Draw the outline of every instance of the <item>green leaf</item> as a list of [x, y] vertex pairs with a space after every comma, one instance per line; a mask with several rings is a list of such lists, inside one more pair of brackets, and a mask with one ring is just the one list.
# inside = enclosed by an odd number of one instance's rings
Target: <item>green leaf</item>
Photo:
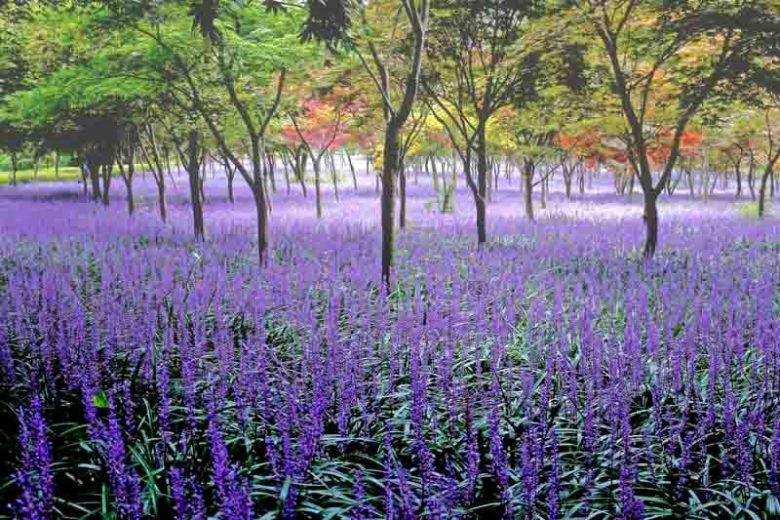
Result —
[[102, 389], [92, 396], [92, 401], [94, 406], [99, 409], [108, 409], [109, 405], [107, 394]]

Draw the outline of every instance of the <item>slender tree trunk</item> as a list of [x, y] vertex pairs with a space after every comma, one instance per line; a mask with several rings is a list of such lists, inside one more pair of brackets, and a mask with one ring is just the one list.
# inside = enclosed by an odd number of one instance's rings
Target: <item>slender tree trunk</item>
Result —
[[101, 169], [102, 169], [103, 186], [102, 197], [102, 204], [107, 207], [110, 202], [110, 188], [112, 177], [112, 172], [113, 166], [110, 162], [109, 164], [103, 164]]
[[405, 229], [406, 225], [406, 174], [404, 162], [405, 161], [401, 160], [399, 171], [399, 220], [399, 229]]
[[387, 126], [384, 144], [382, 179], [382, 188], [380, 204], [381, 208], [382, 252], [382, 264], [381, 273], [382, 279], [389, 289], [391, 271], [394, 253], [394, 199], [395, 177], [399, 170], [400, 164], [400, 147], [399, 136], [401, 127], [395, 120], [391, 120]]
[[202, 240], [205, 235], [205, 231], [202, 200], [202, 185], [200, 177], [200, 173], [201, 167], [199, 154], [200, 148], [200, 135], [197, 129], [190, 129], [188, 134], [187, 163], [185, 167], [188, 174], [189, 182], [191, 205], [193, 213], [194, 234], [197, 240]]
[[432, 183], [434, 191], [438, 199], [440, 191], [439, 178], [436, 165], [436, 160], [430, 155], [430, 174], [432, 178]]
[[228, 199], [231, 204], [235, 204], [234, 195], [234, 185], [235, 171], [229, 164], [226, 166], [227, 170], [227, 181]]
[[55, 150], [54, 155], [54, 163], [55, 175], [55, 179], [59, 180], [59, 172], [60, 160], [60, 156], [59, 152]]
[[282, 161], [284, 174], [285, 178], [286, 188], [286, 195], [289, 196], [291, 192], [291, 184], [289, 172], [289, 165], [286, 153], [282, 155]]
[[740, 163], [736, 161], [735, 166], [736, 193], [735, 198], [740, 200], [742, 193], [742, 176], [740, 168]]
[[525, 210], [526, 218], [530, 221], [534, 221], [533, 199], [532, 199], [534, 164], [530, 161], [525, 161], [524, 163], [523, 178], [525, 183], [523, 193], [524, 191]]
[[92, 192], [92, 198], [93, 202], [97, 202], [101, 199], [100, 176], [99, 170], [100, 166], [91, 160], [87, 160], [87, 167], [89, 174], [91, 182]]
[[304, 198], [307, 198], [307, 188], [305, 182], [306, 159], [308, 155], [300, 148], [299, 148], [294, 151], [294, 170], [296, 174], [298, 180], [301, 187]]
[[34, 174], [33, 176], [35, 180], [38, 180], [39, 173], [40, 159], [40, 154], [36, 151], [34, 154], [33, 162], [34, 168]]
[[[10, 154], [11, 164], [11, 169], [10, 182], [12, 186], [17, 186], [18, 159], [16, 151], [11, 150]], [[85, 191], [86, 189], [86, 182], [85, 184]]]
[[258, 254], [259, 262], [261, 266], [265, 264], [265, 256], [268, 245], [267, 241], [268, 229], [268, 221], [267, 208], [264, 190], [260, 187], [253, 187], [252, 190], [256, 208], [257, 226]]
[[158, 202], [159, 212], [161, 219], [164, 223], [167, 221], [167, 206], [165, 192], [165, 180], [163, 172], [160, 172], [159, 176], [156, 176], [156, 182], [158, 194]]
[[133, 179], [135, 171], [134, 156], [134, 150], [132, 145], [128, 147], [128, 160], [127, 169], [126, 171], [123, 165], [121, 156], [117, 156], [116, 162], [126, 189], [126, 197], [128, 212], [129, 216], [133, 216], [135, 209], [133, 186]]
[[[758, 213], [759, 219], [763, 217], [765, 213], [766, 190], [769, 179], [773, 174], [774, 166], [780, 157], [780, 150], [773, 156], [770, 155], [767, 159], [767, 163], [760, 182], [758, 204]], [[770, 153], [771, 155], [771, 148]]]
[[336, 201], [340, 201], [340, 198], [338, 184], [338, 177], [333, 154], [328, 154], [327, 160], [330, 167], [332, 181], [334, 188], [334, 194]]
[[321, 184], [320, 174], [321, 170], [321, 157], [312, 157], [312, 165], [314, 170], [315, 178], [314, 177], [315, 189], [316, 215], [318, 219], [322, 218]]
[[276, 163], [275, 158], [272, 152], [268, 152], [266, 155], [266, 159], [268, 167], [268, 171], [269, 175], [268, 176], [271, 184], [271, 188], [274, 193], [276, 192], [275, 173], [275, 165]]
[[477, 135], [477, 188], [478, 192], [475, 198], [476, 220], [478, 245], [479, 248], [486, 243], [486, 211], [487, 189], [488, 170], [489, 168], [487, 156], [486, 132], [485, 123], [478, 126]]
[[658, 238], [658, 226], [657, 195], [651, 190], [644, 191], [644, 220], [646, 228], [646, 239], [643, 251], [645, 258], [651, 258], [654, 254], [656, 249]]
[[[86, 198], [88, 195], [88, 179], [90, 175], [87, 167], [86, 162], [82, 162], [80, 166], [81, 176], [81, 181], [83, 192], [83, 194]], [[15, 183], [15, 174], [14, 176], [14, 185]]]
[[353, 181], [354, 192], [358, 190], [358, 186], [355, 168], [350, 154], [349, 151], [345, 151], [346, 156], [350, 169]]

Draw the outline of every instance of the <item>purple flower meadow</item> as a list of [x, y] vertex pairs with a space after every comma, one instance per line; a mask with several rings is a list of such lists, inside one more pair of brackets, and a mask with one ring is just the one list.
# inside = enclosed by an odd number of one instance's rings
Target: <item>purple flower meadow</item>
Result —
[[522, 220], [517, 186], [502, 186], [489, 204], [490, 242], [476, 249], [468, 192], [458, 191], [453, 214], [437, 214], [428, 185], [408, 186], [408, 229], [399, 233], [394, 282], [387, 294], [380, 285], [378, 211], [371, 178], [337, 203], [326, 190], [325, 219], [317, 221], [311, 203], [300, 195], [273, 195], [271, 261], [261, 270], [255, 261], [250, 193], [237, 189], [235, 207], [224, 198], [222, 179], [207, 180], [206, 242], [191, 240], [185, 192], [171, 192], [169, 224], [156, 222], [150, 185], [138, 185], [139, 212], [128, 219], [120, 207], [98, 208], [68, 193], [78, 186], [56, 185], [0, 190], [0, 398], [6, 415], [2, 447], [9, 476], [0, 490], [1, 513], [34, 519], [109, 513], [121, 518], [625, 518], [718, 518], [743, 509], [765, 518], [780, 514], [780, 231], [777, 220], [753, 221], [739, 215], [727, 200], [715, 200], [708, 207], [680, 198], [662, 202], [661, 247], [652, 262], [641, 258], [642, 224], [635, 204], [599, 193], [566, 203], [553, 192], [537, 224]]

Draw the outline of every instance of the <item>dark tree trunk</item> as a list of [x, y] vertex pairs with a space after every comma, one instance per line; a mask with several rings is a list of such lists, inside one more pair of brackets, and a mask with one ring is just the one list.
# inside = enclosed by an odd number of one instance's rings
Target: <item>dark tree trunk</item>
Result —
[[477, 134], [477, 191], [475, 198], [476, 220], [478, 248], [486, 243], [486, 214], [487, 184], [489, 167], [487, 157], [486, 131], [485, 122], [478, 127]]
[[135, 207], [133, 190], [132, 179], [127, 179], [129, 180], [125, 180], [126, 192], [126, 196], [128, 211], [128, 213], [131, 217], [134, 213]]
[[312, 164], [314, 171], [315, 176], [314, 180], [315, 186], [315, 195], [316, 215], [318, 219], [322, 218], [321, 184], [320, 174], [321, 170], [321, 157], [316, 157], [318, 158], [313, 158]]
[[83, 192], [83, 194], [86, 198], [88, 195], [88, 182], [89, 174], [88, 169], [85, 163], [81, 163], [80, 167], [81, 175], [81, 181]]
[[226, 166], [227, 170], [227, 182], [228, 198], [230, 203], [233, 204], [235, 203], [234, 196], [234, 185], [235, 171], [229, 164]]
[[110, 188], [112, 177], [112, 164], [104, 164], [101, 169], [102, 171], [103, 188], [102, 195], [102, 202], [105, 207], [109, 206], [110, 200]]
[[404, 162], [401, 161], [399, 172], [399, 229], [405, 229], [406, 223], [406, 174]]
[[126, 189], [126, 198], [129, 217], [133, 215], [135, 208], [133, 188], [133, 179], [135, 171], [134, 156], [134, 149], [132, 145], [128, 147], [127, 168], [126, 171], [122, 163], [122, 157], [118, 156], [116, 160], [118, 168]]
[[[16, 151], [11, 151], [10, 154], [11, 163], [11, 167], [10, 182], [12, 186], [17, 186], [18, 159]], [[86, 182], [85, 184], [85, 191], [86, 189]]]
[[302, 148], [297, 148], [294, 153], [294, 169], [298, 180], [301, 187], [304, 198], [307, 198], [307, 188], [305, 183], [305, 179], [306, 161], [307, 155]]
[[289, 171], [289, 166], [287, 156], [288, 155], [284, 154], [282, 156], [283, 169], [285, 178], [286, 188], [286, 195], [290, 196], [291, 190], [291, 185]]
[[358, 189], [358, 186], [355, 168], [350, 154], [348, 150], [345, 153], [350, 169], [353, 181], [353, 186], [355, 191], [359, 190]]
[[167, 208], [165, 192], [165, 181], [164, 176], [161, 171], [156, 183], [157, 187], [158, 195], [158, 203], [160, 216], [162, 221], [165, 222], [167, 221]]
[[332, 181], [334, 189], [334, 194], [336, 201], [339, 201], [340, 199], [338, 184], [338, 177], [335, 165], [335, 160], [333, 154], [328, 154], [327, 160], [330, 167]]
[[[758, 214], [759, 218], [763, 217], [765, 213], [765, 209], [766, 191], [769, 179], [773, 176], [775, 163], [780, 159], [780, 150], [773, 156], [768, 156], [767, 163], [760, 182], [758, 204]], [[770, 149], [770, 155], [771, 153], [771, 147]]]
[[392, 264], [394, 252], [394, 200], [395, 178], [400, 166], [400, 145], [399, 136], [401, 127], [394, 119], [387, 125], [384, 145], [381, 200], [382, 259], [381, 277], [389, 289]]
[[92, 160], [88, 160], [87, 165], [88, 172], [90, 177], [92, 193], [91, 194], [93, 202], [97, 202], [101, 200], [100, 175], [99, 169], [100, 167], [99, 165], [94, 163]]
[[[267, 240], [268, 228], [268, 223], [267, 206], [263, 187], [254, 186], [252, 190], [256, 208], [257, 224], [258, 256], [259, 262], [261, 266], [265, 264], [266, 251], [268, 246]], [[257, 183], [261, 186], [263, 184]]]
[[643, 217], [646, 228], [646, 239], [643, 252], [645, 258], [651, 258], [654, 254], [656, 249], [658, 238], [658, 225], [657, 196], [653, 191], [649, 190], [644, 192], [644, 213]]
[[564, 181], [565, 187], [565, 195], [566, 199], [571, 199], [572, 191], [573, 169], [566, 165], [567, 164], [562, 164], [562, 173]]
[[275, 158], [272, 152], [268, 152], [266, 155], [266, 160], [268, 167], [268, 177], [270, 181], [272, 191], [275, 193], [276, 192], [275, 173]]
[[59, 180], [59, 173], [60, 159], [60, 155], [58, 151], [54, 151], [54, 163], [55, 175], [55, 179]]
[[532, 199], [533, 183], [533, 179], [535, 166], [533, 162], [525, 160], [524, 165], [523, 173], [524, 185], [524, 190], [523, 190], [525, 205], [525, 210], [526, 218], [530, 221], [534, 221], [533, 198]]
[[205, 235], [205, 231], [203, 211], [200, 171], [201, 167], [199, 154], [200, 148], [200, 137], [199, 132], [195, 129], [191, 129], [188, 134], [188, 141], [187, 156], [181, 158], [188, 160], [185, 168], [188, 174], [190, 191], [191, 205], [193, 213], [193, 220], [194, 232], [196, 239], [203, 239]]

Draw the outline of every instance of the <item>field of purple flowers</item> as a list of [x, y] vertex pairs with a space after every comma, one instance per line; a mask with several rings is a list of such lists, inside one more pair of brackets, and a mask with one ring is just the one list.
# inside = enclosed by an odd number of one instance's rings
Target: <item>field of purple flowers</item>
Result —
[[357, 192], [343, 187], [340, 203], [327, 191], [324, 220], [317, 222], [312, 201], [279, 189], [271, 212], [272, 260], [262, 271], [256, 265], [249, 192], [239, 191], [235, 206], [228, 203], [220, 179], [207, 180], [205, 243], [192, 240], [183, 181], [170, 196], [171, 217], [167, 225], [156, 220], [152, 186], [138, 187], [141, 211], [129, 220], [118, 190], [111, 208], [101, 208], [83, 199], [76, 183], [0, 189], [0, 504], [0, 516], [79, 518], [521, 518], [780, 518], [780, 222], [748, 220], [725, 196], [707, 205], [678, 196], [662, 203], [661, 248], [651, 263], [641, 261], [641, 207], [602, 191], [566, 201], [554, 192], [536, 224], [524, 221], [517, 186], [503, 186], [489, 206], [490, 242], [477, 251], [468, 193], [458, 193], [455, 214], [436, 214], [428, 185], [409, 186], [409, 228], [399, 234], [395, 283], [388, 294], [379, 286], [378, 203], [370, 180]]

